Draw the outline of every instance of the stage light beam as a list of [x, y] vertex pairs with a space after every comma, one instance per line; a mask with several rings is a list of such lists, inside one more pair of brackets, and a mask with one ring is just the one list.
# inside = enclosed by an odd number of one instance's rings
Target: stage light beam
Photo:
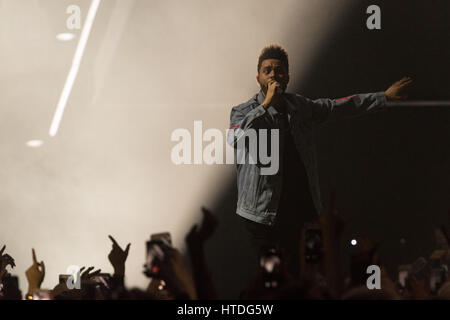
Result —
[[62, 92], [50, 127], [49, 134], [52, 137], [54, 137], [58, 131], [63, 114], [74, 83], [78, 73], [81, 62], [90, 33], [92, 26], [94, 22], [98, 7], [99, 7], [101, 0], [92, 0], [80, 38], [76, 49], [71, 68], [68, 75]]

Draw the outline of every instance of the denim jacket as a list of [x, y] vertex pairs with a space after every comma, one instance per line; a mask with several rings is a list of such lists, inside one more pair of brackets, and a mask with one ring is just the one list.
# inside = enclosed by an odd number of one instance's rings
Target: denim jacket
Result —
[[262, 165], [258, 160], [255, 164], [249, 163], [247, 156], [245, 162], [237, 163], [237, 176], [238, 198], [236, 213], [241, 216], [255, 222], [273, 226], [276, 217], [281, 193], [284, 149], [284, 130], [290, 130], [301, 159], [305, 166], [312, 197], [317, 213], [322, 213], [322, 205], [320, 195], [317, 158], [313, 142], [313, 127], [329, 119], [344, 116], [351, 116], [385, 107], [386, 99], [384, 92], [358, 94], [334, 100], [328, 99], [311, 100], [298, 94], [284, 93], [282, 97], [285, 101], [289, 128], [284, 128], [286, 122], [282, 121], [280, 112], [274, 107], [270, 106], [266, 109], [260, 105], [264, 102], [264, 95], [260, 91], [248, 101], [232, 108], [230, 119], [231, 124], [226, 141], [236, 149], [241, 144], [239, 139], [244, 139], [249, 129], [268, 129], [278, 129], [279, 137], [279, 170], [274, 174], [267, 175], [261, 174]]

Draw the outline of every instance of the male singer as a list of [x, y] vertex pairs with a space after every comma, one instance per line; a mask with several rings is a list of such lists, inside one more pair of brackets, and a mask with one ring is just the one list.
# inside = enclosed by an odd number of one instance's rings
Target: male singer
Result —
[[238, 200], [236, 212], [249, 234], [255, 250], [259, 251], [261, 247], [278, 245], [285, 249], [291, 259], [290, 270], [297, 275], [299, 268], [299, 241], [302, 224], [315, 218], [323, 211], [320, 197], [317, 161], [312, 138], [313, 125], [322, 123], [332, 116], [342, 116], [353, 115], [384, 107], [387, 100], [397, 100], [404, 99], [403, 91], [413, 81], [406, 77], [395, 83], [383, 92], [357, 94], [336, 100], [326, 99], [311, 100], [298, 94], [285, 92], [289, 81], [289, 66], [287, 53], [280, 45], [269, 45], [262, 50], [258, 60], [256, 80], [262, 89], [248, 101], [232, 108], [230, 130], [227, 141], [237, 149], [249, 130], [268, 129], [279, 129], [279, 169], [276, 174], [268, 175], [261, 174], [261, 163], [237, 163]]

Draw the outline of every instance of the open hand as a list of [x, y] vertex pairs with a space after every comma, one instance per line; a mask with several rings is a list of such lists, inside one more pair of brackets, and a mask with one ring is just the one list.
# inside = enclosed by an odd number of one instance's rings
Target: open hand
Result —
[[403, 77], [402, 79], [396, 82], [389, 87], [385, 92], [385, 93], [387, 100], [403, 100], [407, 98], [409, 96], [404, 92], [406, 91], [413, 80], [409, 77]]
[[97, 269], [97, 270], [91, 273], [91, 271], [95, 268], [92, 266], [88, 268], [84, 272], [85, 267], [82, 267], [80, 270], [81, 275], [80, 278], [84, 280], [90, 280], [94, 277], [101, 273], [101, 269]]

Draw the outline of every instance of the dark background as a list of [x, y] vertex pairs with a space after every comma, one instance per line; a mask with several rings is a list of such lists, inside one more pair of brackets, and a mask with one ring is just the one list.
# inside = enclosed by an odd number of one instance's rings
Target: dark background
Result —
[[[336, 208], [347, 222], [342, 242], [342, 263], [347, 267], [352, 248], [348, 243], [353, 237], [362, 234], [368, 235], [373, 241], [381, 243], [381, 257], [392, 277], [396, 277], [396, 265], [411, 262], [420, 256], [428, 258], [434, 248], [434, 228], [450, 223], [450, 170], [449, 131], [450, 105], [440, 107], [420, 106], [393, 107], [374, 113], [327, 123], [315, 131], [323, 201], [326, 205], [331, 190], [336, 190]], [[301, 84], [289, 90], [311, 98], [329, 97], [334, 98], [356, 93], [383, 91], [391, 84], [406, 75], [415, 79], [410, 92], [409, 100], [450, 100], [450, 82], [448, 78], [450, 50], [449, 1], [392, 1], [354, 1], [354, 5], [348, 8], [342, 24], [336, 27], [323, 45], [306, 75], [294, 82]], [[256, 258], [250, 252], [246, 237], [236, 219], [237, 190], [235, 181], [213, 209], [219, 220], [221, 226], [207, 245], [207, 259], [222, 298], [236, 298], [256, 267]], [[367, 30], [366, 25], [366, 8], [373, 3], [381, 7], [381, 30]], [[296, 74], [295, 70], [290, 70], [292, 80]], [[292, 58], [297, 56], [295, 52], [288, 52]]]

